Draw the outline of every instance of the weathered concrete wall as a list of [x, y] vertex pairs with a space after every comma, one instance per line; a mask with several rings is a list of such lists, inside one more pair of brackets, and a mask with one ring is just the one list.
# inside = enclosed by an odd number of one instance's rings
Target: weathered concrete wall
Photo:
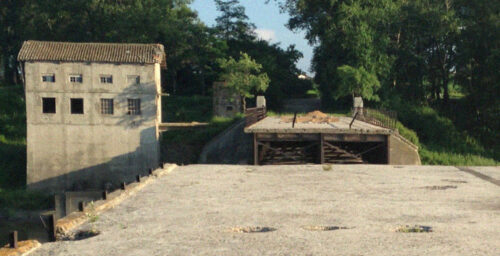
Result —
[[392, 134], [389, 138], [389, 145], [390, 149], [389, 164], [394, 165], [421, 165], [421, 162], [418, 151], [418, 147], [409, 142], [398, 134]]
[[[160, 89], [159, 64], [144, 65], [91, 63], [68, 63], [34, 62], [25, 64], [27, 121], [27, 183], [29, 188], [38, 189], [62, 190], [73, 189], [103, 188], [104, 184], [109, 182], [116, 185], [123, 180], [132, 180], [139, 171], [158, 166], [159, 161], [158, 118], [161, 114], [158, 105], [160, 103], [158, 93]], [[56, 97], [56, 114], [47, 114], [42, 112], [42, 97]], [[114, 98], [114, 115], [101, 115], [100, 98]], [[141, 115], [128, 115], [127, 98], [141, 99]], [[70, 98], [84, 98], [84, 114], [71, 114], [70, 105]], [[83, 83], [72, 83], [69, 79], [70, 74], [82, 74]], [[113, 84], [104, 84], [100, 82], [100, 75], [113, 75]], [[42, 82], [42, 74], [55, 74], [55, 83]], [[127, 80], [127, 75], [140, 75], [140, 84], [134, 84]]]
[[242, 107], [242, 103], [241, 98], [235, 91], [227, 88], [224, 83], [220, 82], [215, 82], [213, 86], [213, 112], [215, 116], [228, 117], [232, 117], [236, 116], [236, 114], [241, 112]]
[[244, 134], [245, 120], [243, 119], [227, 129], [205, 145], [200, 156], [199, 163], [208, 164], [212, 164], [216, 163], [221, 164], [251, 164], [253, 153], [253, 134]]

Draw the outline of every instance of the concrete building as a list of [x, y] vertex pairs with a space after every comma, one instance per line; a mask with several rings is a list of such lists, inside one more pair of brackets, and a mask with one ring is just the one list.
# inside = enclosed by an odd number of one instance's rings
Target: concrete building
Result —
[[242, 102], [241, 97], [235, 90], [228, 88], [224, 82], [215, 82], [213, 85], [213, 112], [215, 116], [228, 117], [233, 117], [237, 115], [235, 114], [241, 113], [242, 107]]
[[116, 186], [122, 181], [131, 181], [137, 174], [146, 172], [148, 168], [158, 167], [159, 161], [159, 132], [158, 127], [161, 122], [161, 69], [166, 67], [164, 48], [158, 44], [126, 44], [25, 41], [17, 58], [22, 64], [26, 95], [27, 129], [27, 188], [57, 191], [66, 190], [99, 189], [111, 185]]

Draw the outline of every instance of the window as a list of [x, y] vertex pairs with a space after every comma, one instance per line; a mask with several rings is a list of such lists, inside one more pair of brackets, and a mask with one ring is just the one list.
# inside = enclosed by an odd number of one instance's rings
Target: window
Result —
[[113, 99], [101, 99], [101, 114], [108, 115], [113, 115], [114, 113]]
[[233, 111], [233, 106], [226, 106], [226, 111]]
[[43, 113], [56, 113], [56, 99], [54, 98], [42, 98], [42, 107]]
[[55, 74], [43, 74], [42, 77], [42, 81], [45, 82], [49, 82], [54, 83], [55, 81]]
[[77, 75], [71, 75], [69, 76], [70, 82], [75, 83], [81, 83], [83, 82], [83, 78], [81, 74]]
[[139, 85], [140, 83], [140, 76], [136, 75], [128, 75], [127, 78], [128, 84], [131, 85]]
[[128, 115], [140, 115], [141, 113], [141, 103], [140, 99], [128, 99]]
[[71, 102], [71, 114], [84, 114], [84, 103], [82, 98], [72, 98], [70, 104]]
[[113, 79], [111, 75], [101, 75], [100, 78], [100, 82], [103, 83], [111, 83], [109, 84], [113, 83]]

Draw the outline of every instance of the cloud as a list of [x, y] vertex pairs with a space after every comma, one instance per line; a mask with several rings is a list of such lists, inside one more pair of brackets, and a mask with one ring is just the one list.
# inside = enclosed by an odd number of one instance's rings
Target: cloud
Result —
[[270, 41], [276, 40], [276, 34], [274, 30], [266, 29], [255, 29], [254, 33], [255, 32], [259, 38], [263, 40]]

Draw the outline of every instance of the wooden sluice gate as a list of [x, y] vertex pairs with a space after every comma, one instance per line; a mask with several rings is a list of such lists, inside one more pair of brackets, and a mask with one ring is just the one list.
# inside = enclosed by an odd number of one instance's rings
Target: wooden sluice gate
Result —
[[[332, 117], [319, 112], [322, 116], [319, 120], [314, 113], [312, 118], [307, 116], [296, 117], [269, 117], [255, 118], [256, 111], [252, 110], [253, 116], [249, 125], [244, 132], [253, 134], [254, 163], [258, 165], [299, 164], [361, 164], [365, 163], [380, 164], [388, 164], [390, 160], [389, 147], [392, 130], [365, 122], [356, 120], [353, 124], [351, 117]], [[296, 120], [302, 121], [296, 123]]]

